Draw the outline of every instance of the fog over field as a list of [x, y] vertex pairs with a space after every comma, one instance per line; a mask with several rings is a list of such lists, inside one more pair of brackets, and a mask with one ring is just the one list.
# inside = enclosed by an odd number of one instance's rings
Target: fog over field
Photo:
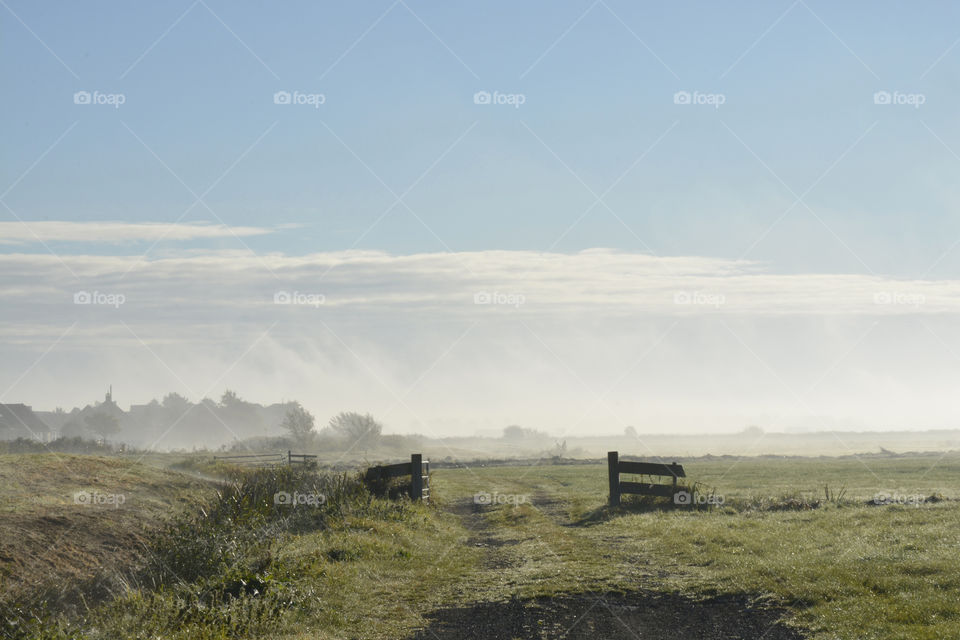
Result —
[[[19, 400], [43, 409], [86, 404], [112, 383], [126, 403], [140, 403], [171, 389], [193, 400], [218, 396], [228, 387], [262, 404], [294, 399], [321, 415], [356, 407], [380, 416], [390, 432], [425, 432], [444, 436], [498, 433], [506, 424], [517, 423], [570, 435], [620, 431], [629, 424], [644, 432], [722, 433], [757, 424], [769, 430], [871, 430], [949, 428], [957, 426], [951, 400], [960, 282], [951, 280], [902, 280], [870, 274], [780, 273], [756, 261], [695, 257], [661, 257], [610, 249], [588, 249], [576, 252], [487, 251], [399, 255], [358, 250], [298, 256], [168, 249], [163, 256], [5, 253], [0, 285], [11, 304], [6, 310], [4, 376]], [[166, 226], [82, 223], [66, 226], [63, 233], [124, 243], [168, 233], [179, 238], [229, 232], [209, 225]], [[38, 225], [38, 238], [72, 248], [58, 225]], [[7, 249], [39, 242], [21, 234]], [[90, 304], [74, 304], [74, 296], [91, 296]], [[17, 377], [40, 357], [29, 376]]]

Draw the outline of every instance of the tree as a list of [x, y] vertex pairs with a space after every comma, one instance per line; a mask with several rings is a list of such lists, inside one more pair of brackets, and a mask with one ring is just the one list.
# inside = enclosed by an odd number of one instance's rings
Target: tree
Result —
[[369, 414], [361, 414], [353, 412], [342, 412], [331, 418], [329, 425], [330, 429], [347, 439], [352, 446], [356, 444], [364, 449], [375, 444], [382, 434], [382, 425]]
[[63, 425], [60, 431], [60, 436], [64, 438], [74, 438], [81, 437], [88, 435], [86, 427], [81, 422], [74, 418], [71, 418]]
[[281, 426], [289, 432], [291, 436], [298, 444], [305, 445], [309, 443], [315, 434], [314, 429], [315, 420], [313, 415], [311, 414], [298, 403], [294, 403], [293, 407], [287, 411]]
[[222, 395], [220, 402], [220, 406], [225, 407], [230, 407], [242, 404], [243, 402], [235, 392], [227, 388]]
[[96, 412], [86, 416], [84, 420], [86, 428], [89, 432], [100, 436], [105, 439], [119, 431], [119, 421], [115, 416], [101, 412]]
[[739, 435], [747, 437], [762, 437], [764, 434], [764, 430], [760, 427], [756, 425], [750, 425], [741, 431]]
[[624, 431], [625, 437], [632, 439], [638, 438], [638, 434], [636, 428], [632, 426], [627, 426]]
[[162, 406], [171, 413], [182, 414], [191, 408], [191, 404], [189, 400], [183, 396], [175, 392], [171, 392], [164, 397], [162, 402]]
[[504, 428], [502, 438], [506, 440], [518, 441], [528, 439], [542, 439], [548, 437], [547, 433], [530, 428], [523, 427], [518, 425], [511, 425]]

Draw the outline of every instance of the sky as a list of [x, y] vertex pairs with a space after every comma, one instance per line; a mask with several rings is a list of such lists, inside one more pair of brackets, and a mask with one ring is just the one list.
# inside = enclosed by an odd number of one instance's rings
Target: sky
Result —
[[112, 384], [121, 407], [175, 391], [195, 400], [231, 389], [256, 402], [298, 399], [322, 421], [343, 409], [373, 412], [389, 431], [452, 435], [492, 434], [513, 422], [563, 435], [623, 432], [728, 432], [754, 424], [770, 430], [956, 428], [958, 413], [950, 401], [960, 362], [960, 220], [958, 216], [960, 9], [955, 3], [819, 2], [712, 3], [554, 2], [247, 2], [93, 3], [0, 1], [0, 85], [4, 89], [0, 173], [0, 402], [24, 402], [40, 409], [87, 404]]

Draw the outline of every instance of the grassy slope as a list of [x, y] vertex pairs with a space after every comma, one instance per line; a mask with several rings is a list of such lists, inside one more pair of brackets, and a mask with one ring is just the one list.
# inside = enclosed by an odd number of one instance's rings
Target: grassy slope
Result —
[[[456, 599], [459, 583], [476, 570], [478, 553], [462, 544], [467, 536], [456, 515], [427, 506], [374, 501], [370, 506], [330, 521], [323, 530], [263, 532], [271, 559], [270, 580], [294, 597], [295, 605], [278, 615], [264, 614], [267, 625], [253, 625], [254, 637], [289, 638], [395, 638], [420, 626], [424, 615]], [[20, 455], [0, 457], [0, 559], [2, 571], [0, 611], [12, 620], [43, 614], [38, 593], [19, 587], [24, 578], [51, 585], [80, 584], [112, 566], [133, 564], [143, 547], [176, 511], [193, 512], [215, 488], [188, 475], [116, 459], [82, 456]], [[67, 626], [50, 619], [42, 627], [49, 638], [234, 638], [231, 616], [245, 619], [254, 600], [239, 600], [234, 613], [209, 616], [187, 606], [183, 595], [201, 590], [200, 584], [159, 592], [132, 590], [69, 619]], [[119, 508], [73, 504], [75, 491], [125, 495], [125, 503]], [[184, 470], [194, 476], [210, 476], [224, 470], [210, 465], [188, 468]]]
[[[855, 460], [744, 461], [731, 468], [729, 463], [703, 463], [687, 470], [725, 495], [729, 503], [750, 504], [758, 494], [808, 493], [808, 497], [822, 496], [825, 481], [835, 490], [846, 484], [850, 502], [809, 511], [746, 511], [731, 507], [704, 512], [605, 513], [606, 471], [603, 466], [478, 469], [437, 472], [434, 485], [440, 495], [467, 495], [480, 491], [527, 495], [534, 505], [492, 507], [484, 516], [507, 544], [498, 550], [510, 567], [500, 587], [525, 595], [577, 590], [654, 588], [703, 595], [719, 593], [750, 593], [790, 607], [798, 624], [814, 631], [817, 638], [927, 638], [960, 637], [960, 605], [955, 596], [960, 586], [960, 505], [951, 501], [918, 506], [867, 506], [864, 502], [879, 491], [957, 496], [960, 486], [956, 456], [939, 460], [925, 458], [872, 461], [867, 467]], [[496, 598], [498, 588], [485, 595]]]
[[[203, 484], [184, 475], [117, 459], [77, 455], [25, 454], [0, 456], [0, 603], [23, 597], [48, 584], [58, 585], [90, 579], [106, 566], [129, 563], [139, 552], [141, 545], [163, 518], [184, 507], [205, 488]], [[103, 495], [123, 494], [123, 504], [119, 506], [76, 504], [74, 494], [81, 491]]]

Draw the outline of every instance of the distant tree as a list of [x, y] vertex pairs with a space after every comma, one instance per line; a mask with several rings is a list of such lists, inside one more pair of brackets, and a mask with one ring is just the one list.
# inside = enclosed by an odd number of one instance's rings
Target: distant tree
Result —
[[87, 434], [87, 430], [84, 424], [75, 418], [70, 418], [63, 426], [60, 431], [61, 437], [70, 438], [82, 437]]
[[624, 435], [628, 438], [634, 439], [638, 438], [638, 433], [634, 426], [627, 426], [624, 431]]
[[166, 410], [182, 414], [192, 406], [189, 400], [183, 396], [172, 391], [163, 398], [162, 405]]
[[518, 425], [511, 425], [504, 428], [502, 437], [506, 440], [518, 440], [544, 438], [548, 437], [547, 433], [530, 428], [526, 428]]
[[309, 443], [315, 434], [314, 429], [315, 420], [313, 416], [298, 403], [294, 403], [293, 407], [287, 411], [281, 426], [288, 431], [290, 435], [298, 444], [305, 445]]
[[119, 431], [119, 421], [115, 416], [101, 412], [96, 412], [86, 416], [84, 419], [86, 430], [91, 433], [96, 434], [106, 439]]
[[518, 440], [523, 438], [524, 436], [525, 429], [518, 425], [510, 425], [504, 428], [502, 438], [509, 440]]
[[220, 404], [223, 407], [228, 407], [236, 405], [242, 403], [242, 401], [239, 397], [234, 391], [228, 389], [224, 391], [221, 397]]
[[382, 433], [382, 425], [374, 419], [372, 415], [353, 412], [341, 412], [329, 420], [329, 428], [339, 435], [347, 439], [351, 446], [355, 445], [364, 449], [375, 444], [379, 439]]
[[761, 427], [754, 425], [748, 426], [740, 432], [740, 435], [750, 437], [759, 437], [763, 435], [764, 431]]

